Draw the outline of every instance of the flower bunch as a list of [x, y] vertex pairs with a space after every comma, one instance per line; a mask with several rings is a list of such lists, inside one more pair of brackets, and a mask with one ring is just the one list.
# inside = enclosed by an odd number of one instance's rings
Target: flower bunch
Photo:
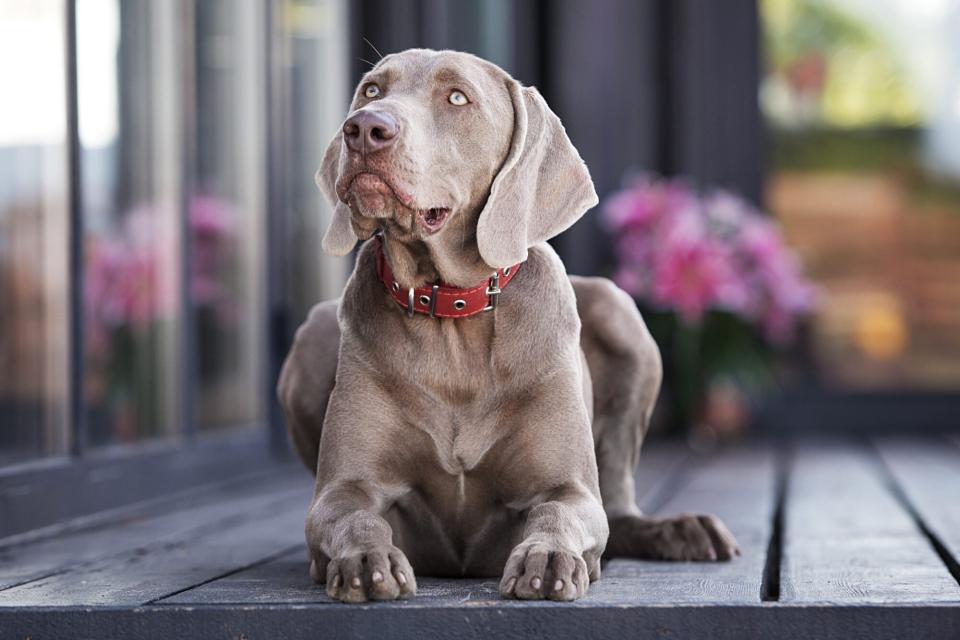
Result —
[[95, 353], [110, 349], [111, 332], [126, 328], [137, 334], [145, 332], [157, 318], [170, 316], [176, 307], [177, 291], [176, 274], [172, 242], [175, 238], [159, 216], [148, 206], [139, 206], [126, 213], [115, 232], [92, 234], [87, 238], [85, 246], [86, 259], [84, 293], [89, 346]]
[[741, 198], [721, 190], [700, 194], [682, 180], [645, 175], [632, 180], [621, 190], [608, 197], [603, 206], [604, 222], [614, 235], [618, 267], [615, 277], [617, 284], [640, 301], [658, 308], [676, 312], [682, 322], [694, 326], [711, 310], [727, 311], [760, 328], [769, 340], [782, 343], [790, 339], [798, 319], [810, 311], [814, 302], [814, 287], [803, 277], [797, 256], [786, 246], [775, 222]]
[[[157, 320], [173, 318], [178, 305], [180, 253], [177, 249], [177, 219], [148, 204], [142, 204], [124, 213], [118, 226], [110, 232], [91, 234], [85, 244], [86, 259], [84, 292], [88, 339], [93, 352], [109, 350], [112, 331], [123, 330], [142, 336]], [[191, 253], [189, 283], [191, 301], [198, 306], [217, 306], [232, 309], [224, 273], [230, 265], [236, 214], [230, 203], [218, 198], [198, 195], [190, 199], [188, 210], [188, 228]]]

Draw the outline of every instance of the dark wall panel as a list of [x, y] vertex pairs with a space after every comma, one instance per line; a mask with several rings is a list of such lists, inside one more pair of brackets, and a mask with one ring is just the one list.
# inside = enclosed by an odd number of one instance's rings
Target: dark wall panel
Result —
[[[659, 16], [658, 3], [653, 0], [641, 0], [637, 2], [565, 0], [546, 5], [548, 30], [546, 46], [549, 61], [544, 91], [549, 102], [563, 121], [572, 140], [590, 169], [598, 193], [602, 197], [619, 186], [627, 169], [657, 170], [661, 130], [658, 124], [662, 115], [658, 112], [659, 56], [655, 46]], [[609, 243], [600, 226], [599, 209], [594, 209], [574, 227], [554, 242], [571, 272], [587, 274], [602, 272], [610, 260]]]
[[670, 171], [689, 175], [705, 186], [722, 186], [735, 190], [759, 204], [762, 193], [764, 144], [762, 121], [758, 98], [760, 71], [759, 41], [760, 29], [756, 3], [752, 0], [728, 0], [724, 2], [703, 2], [699, 0], [677, 0], [670, 4], [670, 55], [667, 79], [671, 85], [672, 117], [666, 117], [674, 143]]
[[[370, 66], [358, 59], [377, 60], [365, 37], [385, 54], [415, 46], [466, 50], [493, 60], [527, 85], [536, 85], [559, 116], [590, 169], [601, 199], [619, 186], [625, 174], [638, 170], [685, 175], [702, 187], [725, 186], [759, 202], [762, 188], [763, 136], [757, 94], [759, 75], [759, 27], [756, 0], [727, 0], [718, 3], [695, 0], [364, 0], [351, 4], [352, 83]], [[604, 234], [597, 209], [554, 242], [571, 272], [589, 274], [609, 272], [612, 259], [609, 240]]]

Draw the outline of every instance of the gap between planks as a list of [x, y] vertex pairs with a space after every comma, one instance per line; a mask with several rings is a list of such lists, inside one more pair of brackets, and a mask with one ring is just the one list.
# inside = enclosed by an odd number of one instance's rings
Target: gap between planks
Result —
[[[890, 484], [882, 473], [876, 453], [860, 438], [798, 441], [793, 452], [789, 490], [784, 504], [783, 555], [779, 603], [814, 604], [824, 602], [863, 605], [956, 602], [960, 596], [957, 585], [902, 502], [896, 498]], [[912, 450], [904, 447], [903, 452], [908, 455]]]
[[161, 603], [165, 600], [172, 598], [191, 590], [199, 588], [219, 580], [227, 578], [245, 571], [253, 570], [269, 563], [280, 559], [301, 550], [304, 545], [298, 544], [290, 545], [283, 549], [258, 560], [225, 572], [221, 574], [163, 595], [147, 602], [142, 606], [148, 606]]
[[120, 506], [70, 518], [64, 521], [0, 538], [0, 551], [70, 535], [107, 529], [119, 523], [133, 519], [205, 504], [217, 499], [222, 499], [244, 488], [260, 487], [267, 483], [276, 483], [297, 475], [302, 469], [294, 464], [282, 463], [272, 468], [250, 472], [237, 477], [212, 482]]
[[[960, 587], [960, 560], [952, 554], [946, 543], [930, 525], [910, 498], [906, 490], [898, 480], [889, 462], [885, 457], [881, 448], [876, 442], [871, 440], [869, 444], [874, 454], [879, 471], [892, 495], [913, 520], [920, 532], [928, 541], [955, 581]], [[949, 442], [960, 445], [960, 438], [952, 437]], [[957, 449], [958, 463], [960, 463], [960, 449]]]
[[306, 489], [297, 487], [291, 479], [283, 478], [255, 487], [246, 485], [230, 493], [217, 494], [217, 499], [199, 504], [189, 501], [180, 509], [154, 514], [142, 513], [124, 519], [109, 526], [93, 528], [0, 549], [0, 593], [102, 561], [112, 556], [126, 554], [166, 543], [189, 531], [199, 533], [210, 527], [228, 527], [247, 511], [259, 509], [285, 499], [299, 495], [306, 501]]
[[784, 531], [786, 502], [789, 489], [790, 476], [792, 469], [792, 451], [781, 443], [776, 446], [774, 455], [775, 473], [775, 503], [771, 518], [771, 530], [761, 586], [761, 602], [778, 602], [780, 597], [781, 578], [783, 558]]

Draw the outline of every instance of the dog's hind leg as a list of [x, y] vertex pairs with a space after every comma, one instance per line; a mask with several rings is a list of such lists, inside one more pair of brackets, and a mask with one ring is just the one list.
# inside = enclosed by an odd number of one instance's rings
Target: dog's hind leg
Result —
[[339, 354], [340, 332], [337, 317], [338, 300], [330, 300], [315, 305], [297, 332], [292, 346], [282, 368], [277, 388], [278, 397], [282, 407], [289, 437], [300, 458], [312, 473], [316, 473], [321, 432], [329, 398], [334, 386]]
[[677, 560], [726, 560], [738, 553], [735, 540], [720, 520], [711, 515], [689, 514], [662, 518], [643, 515], [636, 503], [634, 476], [642, 443], [647, 431], [662, 379], [662, 366], [659, 351], [632, 299], [608, 279], [574, 277], [570, 278], [575, 290], [582, 326], [581, 341], [592, 379], [593, 403], [593, 431], [601, 495], [611, 531], [605, 555]]
[[581, 342], [592, 380], [593, 404], [593, 433], [598, 465], [601, 494], [608, 519], [640, 513], [635, 500], [634, 471], [637, 465], [641, 446], [659, 390], [662, 372], [659, 351], [631, 298], [607, 279], [571, 276], [582, 326]]

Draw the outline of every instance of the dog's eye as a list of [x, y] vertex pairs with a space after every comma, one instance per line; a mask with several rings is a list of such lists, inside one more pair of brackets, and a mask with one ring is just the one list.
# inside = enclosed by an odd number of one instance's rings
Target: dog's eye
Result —
[[373, 99], [378, 98], [381, 94], [381, 90], [379, 86], [375, 83], [371, 83], [366, 86], [364, 90], [364, 96], [369, 99]]
[[462, 106], [467, 105], [469, 101], [465, 95], [465, 94], [457, 90], [453, 90], [448, 97], [448, 101], [452, 104], [456, 106]]

